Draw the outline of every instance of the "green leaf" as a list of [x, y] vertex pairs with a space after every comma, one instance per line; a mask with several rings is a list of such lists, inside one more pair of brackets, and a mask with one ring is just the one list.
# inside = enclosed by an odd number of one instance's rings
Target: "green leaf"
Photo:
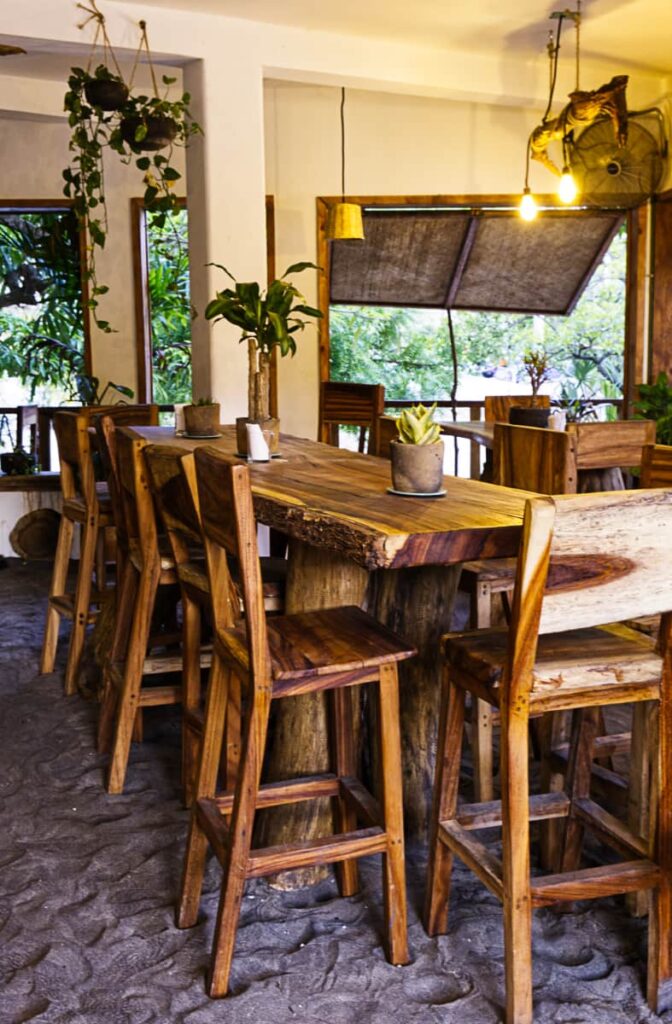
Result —
[[141, 170], [145, 171], [149, 169], [151, 165], [150, 158], [145, 156], [137, 159], [136, 162], [136, 166]]
[[285, 271], [281, 276], [282, 280], [291, 274], [302, 272], [303, 270], [311, 268], [320, 271], [323, 269], [310, 261], [303, 261], [292, 265], [285, 270]]

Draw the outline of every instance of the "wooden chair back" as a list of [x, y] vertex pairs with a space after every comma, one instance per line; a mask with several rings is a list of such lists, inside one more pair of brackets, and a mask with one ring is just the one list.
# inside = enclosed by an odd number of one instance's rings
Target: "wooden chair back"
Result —
[[[531, 690], [538, 635], [568, 631], [672, 611], [672, 581], [667, 558], [672, 519], [672, 491], [659, 489], [534, 498], [527, 503], [513, 607], [505, 685], [510, 703]], [[564, 684], [559, 676], [558, 688]]]
[[652, 488], [657, 487], [672, 488], [672, 446], [648, 444], [643, 447], [640, 482], [642, 488]]
[[391, 450], [390, 443], [398, 438], [398, 434], [395, 417], [385, 415], [378, 418], [377, 447], [375, 451], [370, 450], [370, 454], [376, 455], [382, 458], [391, 459]]
[[122, 534], [125, 530], [122, 497], [118, 480], [118, 464], [116, 430], [117, 426], [157, 426], [159, 421], [159, 405], [141, 405], [115, 406], [105, 407], [103, 412], [97, 412], [92, 418], [95, 426], [100, 456], [104, 474], [108, 485], [115, 524]]
[[[257, 532], [248, 467], [228, 458], [212, 446], [198, 447], [194, 454], [201, 520], [211, 592], [230, 590], [227, 562], [227, 555], [235, 559], [239, 568], [239, 581], [244, 613], [243, 627], [246, 633], [251, 682], [254, 689], [270, 685], [271, 672], [261, 573], [257, 544]], [[228, 626], [229, 622], [222, 623], [218, 615], [218, 602], [213, 598], [216, 631]]]
[[147, 477], [146, 469], [142, 453], [148, 442], [136, 436], [126, 427], [116, 428], [115, 445], [117, 472], [116, 478], [119, 489], [123, 527], [126, 542], [134, 551], [139, 563], [145, 564], [148, 557], [155, 559], [158, 568], [160, 563], [158, 551], [158, 535], [155, 509]]
[[202, 539], [193, 452], [181, 450], [169, 445], [148, 445], [143, 451], [149, 485], [178, 562], [186, 560], [189, 545], [202, 545]]
[[58, 411], [54, 417], [54, 426], [59, 454], [61, 485], [64, 501], [81, 498], [92, 511], [96, 511], [98, 506], [95, 484], [95, 476], [89, 428], [92, 414], [91, 410], [83, 409], [70, 411], [66, 410]]
[[577, 473], [573, 438], [565, 432], [541, 428], [513, 425], [497, 421], [494, 426], [493, 455], [493, 482], [499, 485], [533, 491], [544, 494], [558, 494], [575, 493], [577, 489]]
[[487, 395], [484, 400], [484, 413], [486, 422], [501, 422], [508, 423], [510, 409], [514, 407], [521, 408], [550, 408], [550, 397], [546, 395]]
[[342, 425], [351, 425], [360, 427], [358, 450], [364, 452], [366, 433], [368, 429], [368, 452], [374, 455], [378, 450], [378, 431], [379, 419], [384, 413], [385, 390], [383, 385], [328, 381], [322, 381], [320, 388], [320, 397], [318, 439], [323, 442], [338, 446], [338, 427]]
[[616, 467], [637, 467], [641, 465], [643, 446], [655, 443], [656, 423], [651, 420], [632, 420], [601, 422], [569, 423], [566, 431], [574, 438], [577, 466], [579, 470]]

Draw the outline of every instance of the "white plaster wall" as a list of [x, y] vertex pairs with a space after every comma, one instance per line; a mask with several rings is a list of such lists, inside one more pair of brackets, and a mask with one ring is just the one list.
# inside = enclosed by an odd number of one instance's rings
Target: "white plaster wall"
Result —
[[[350, 89], [346, 92], [346, 193], [357, 195], [451, 195], [519, 193], [523, 184], [525, 143], [530, 130], [538, 122], [539, 111]], [[340, 193], [340, 89], [283, 82], [265, 83], [266, 187], [275, 199], [277, 273], [298, 259], [316, 260], [315, 197], [320, 196]], [[297, 356], [279, 362], [279, 400], [283, 429], [302, 436], [315, 436], [317, 424], [318, 365], [317, 330], [312, 326], [299, 335]], [[296, 279], [311, 302], [316, 302], [316, 275], [308, 270]], [[533, 168], [532, 185], [540, 191], [552, 191], [553, 179], [542, 168]]]

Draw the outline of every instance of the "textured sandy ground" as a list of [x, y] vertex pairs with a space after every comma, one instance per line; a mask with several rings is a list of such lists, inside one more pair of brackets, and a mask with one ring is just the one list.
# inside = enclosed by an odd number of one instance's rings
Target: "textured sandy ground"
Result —
[[[93, 751], [95, 707], [79, 698], [64, 699], [59, 675], [35, 677], [47, 581], [45, 569], [13, 564], [0, 579], [0, 1024], [38, 1021], [47, 1024], [249, 1024], [389, 1024], [490, 1024], [502, 1020], [503, 979], [501, 919], [497, 903], [463, 868], [456, 872], [450, 936], [429, 941], [417, 919], [424, 880], [424, 850], [412, 850], [409, 857], [412, 965], [401, 969], [387, 965], [379, 942], [380, 900], [377, 859], [363, 863], [363, 890], [357, 898], [339, 899], [332, 880], [312, 890], [278, 893], [261, 881], [247, 888], [234, 962], [232, 998], [210, 1002], [202, 989], [217, 898], [217, 869], [210, 866], [201, 924], [185, 933], [173, 925], [173, 905], [178, 881], [186, 818], [178, 800], [176, 729], [165, 711], [156, 712], [146, 744], [134, 748], [126, 795], [108, 798], [102, 788], [102, 761]], [[605, 901], [567, 916], [538, 911], [534, 922], [536, 1019], [541, 1024], [650, 1024], [661, 1019], [647, 1010], [642, 995], [646, 935], [642, 924], [629, 918], [618, 901]]]

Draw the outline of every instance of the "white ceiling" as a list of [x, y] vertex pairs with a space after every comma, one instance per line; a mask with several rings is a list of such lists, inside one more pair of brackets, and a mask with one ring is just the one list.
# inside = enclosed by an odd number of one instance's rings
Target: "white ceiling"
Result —
[[[576, 7], [576, 0], [559, 0], [555, 3], [544, 0], [452, 0], [290, 0], [129, 0], [140, 6], [177, 7], [257, 21], [428, 45], [466, 50], [526, 54], [543, 52], [551, 22], [547, 19], [553, 10]], [[586, 0], [583, 5], [582, 50], [584, 56], [602, 57], [626, 65], [663, 73], [672, 72], [672, 0]], [[573, 33], [569, 32], [563, 38], [567, 47], [573, 46]]]

